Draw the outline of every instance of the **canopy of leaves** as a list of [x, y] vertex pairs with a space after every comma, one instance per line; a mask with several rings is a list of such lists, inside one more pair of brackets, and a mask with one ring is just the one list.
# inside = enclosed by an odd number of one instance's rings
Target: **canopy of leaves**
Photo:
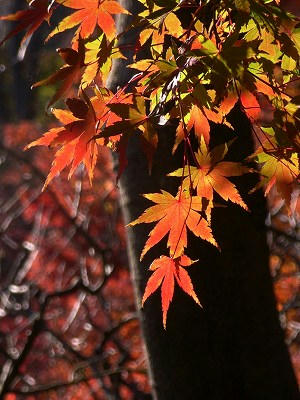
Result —
[[[211, 123], [230, 125], [226, 116], [236, 103], [251, 121], [258, 148], [251, 159], [257, 162], [257, 172], [261, 174], [262, 184], [267, 183], [266, 194], [274, 185], [290, 207], [291, 192], [299, 177], [299, 93], [293, 89], [299, 73], [300, 28], [298, 18], [280, 8], [278, 0], [169, 1], [153, 0], [141, 0], [142, 12], [132, 20], [131, 25], [117, 35], [112, 15], [129, 13], [114, 0], [95, 1], [53, 0], [47, 8], [46, 1], [35, 1], [30, 3], [27, 10], [2, 18], [15, 20], [20, 23], [3, 41], [22, 30], [27, 29], [26, 37], [61, 7], [66, 7], [70, 14], [55, 26], [48, 39], [59, 32], [76, 27], [70, 48], [60, 52], [66, 63], [58, 72], [34, 86], [62, 81], [62, 86], [50, 101], [50, 105], [67, 94], [74, 84], [79, 85], [79, 98], [66, 100], [71, 113], [60, 111], [64, 128], [56, 128], [31, 145], [49, 145], [58, 147], [46, 185], [67, 165], [71, 165], [70, 175], [81, 162], [85, 165], [92, 180], [99, 145], [108, 146], [120, 153], [122, 170], [126, 164], [126, 148], [129, 136], [138, 135], [148, 160], [150, 171], [153, 156], [157, 146], [157, 127], [177, 120], [177, 129], [173, 152], [181, 145], [183, 153], [183, 169], [170, 173], [180, 178], [177, 195], [165, 192], [146, 196], [157, 204], [151, 207], [131, 225], [142, 222], [157, 222], [146, 243], [142, 256], [167, 234], [170, 260], [178, 260], [187, 246], [187, 228], [196, 235], [216, 245], [210, 226], [210, 211], [215, 206], [214, 193], [248, 210], [236, 187], [228, 178], [253, 171], [245, 164], [223, 160], [229, 145], [224, 142], [222, 147], [211, 148], [210, 137]], [[139, 41], [132, 44], [134, 62], [130, 67], [140, 71], [114, 95], [105, 88], [113, 57], [124, 57], [117, 41], [127, 30], [134, 28], [140, 29]], [[169, 292], [163, 303], [163, 314], [165, 319], [167, 307], [172, 298]], [[148, 60], [142, 60], [140, 51], [148, 48]], [[196, 152], [192, 145], [194, 135], [200, 147]], [[163, 268], [172, 281], [177, 275]], [[171, 221], [171, 211], [177, 215], [176, 221]], [[266, 112], [272, 116], [267, 121]]]

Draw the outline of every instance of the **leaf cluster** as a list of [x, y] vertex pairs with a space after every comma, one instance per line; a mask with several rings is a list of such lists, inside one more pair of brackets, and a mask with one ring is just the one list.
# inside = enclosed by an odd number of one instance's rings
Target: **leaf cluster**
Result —
[[[68, 94], [73, 85], [78, 85], [78, 98], [66, 99], [68, 110], [52, 110], [62, 125], [47, 132], [39, 139], [28, 146], [44, 145], [56, 148], [55, 157], [45, 186], [66, 167], [70, 166], [70, 177], [80, 163], [84, 164], [92, 181], [99, 146], [107, 146], [120, 153], [120, 174], [126, 165], [126, 150], [129, 136], [138, 135], [151, 172], [152, 160], [158, 144], [157, 128], [171, 120], [178, 122], [173, 152], [183, 145], [183, 167], [168, 174], [179, 180], [177, 193], [163, 192], [145, 195], [154, 204], [130, 225], [141, 223], [156, 223], [149, 235], [141, 257], [168, 234], [168, 255], [154, 261], [150, 269], [154, 272], [147, 285], [144, 300], [162, 284], [162, 303], [164, 326], [175, 282], [198, 302], [185, 268], [190, 264], [186, 262], [187, 230], [217, 247], [211, 228], [211, 211], [215, 204], [215, 195], [249, 210], [230, 177], [254, 172], [246, 165], [249, 160], [256, 161], [261, 180], [258, 186], [266, 185], [266, 194], [274, 185], [290, 209], [292, 190], [299, 176], [299, 91], [295, 90], [299, 70], [300, 26], [298, 19], [281, 8], [277, 0], [198, 0], [183, 1], [139, 0], [143, 9], [123, 32], [117, 33], [113, 16], [117, 14], [131, 14], [114, 0], [53, 0], [33, 0], [28, 9], [0, 19], [18, 21], [18, 26], [3, 39], [2, 43], [21, 30], [26, 29], [24, 39], [29, 37], [43, 21], [49, 22], [51, 15], [62, 7], [68, 8], [70, 12], [50, 33], [47, 40], [64, 31], [76, 27], [69, 47], [58, 51], [66, 64], [59, 71], [33, 86], [62, 82], [61, 86], [50, 101], [49, 106]], [[230, 142], [211, 149], [210, 140], [211, 123], [231, 126], [226, 117], [237, 103], [251, 122], [257, 145], [255, 153], [242, 163], [224, 161]], [[129, 46], [133, 52], [133, 62], [127, 67], [137, 71], [128, 84], [113, 93], [105, 86], [114, 58], [124, 58], [124, 50], [118, 39], [132, 28], [140, 30], [138, 39]], [[141, 58], [141, 52], [147, 48], [148, 59]], [[194, 151], [191, 142], [195, 139], [200, 146]]]

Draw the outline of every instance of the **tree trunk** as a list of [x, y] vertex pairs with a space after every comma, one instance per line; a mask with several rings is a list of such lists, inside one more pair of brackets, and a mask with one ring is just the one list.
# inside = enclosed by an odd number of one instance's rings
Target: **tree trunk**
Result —
[[[243, 196], [250, 209], [251, 214], [231, 203], [224, 207], [214, 208], [212, 218], [215, 237], [221, 248], [221, 252], [191, 235], [188, 255], [200, 261], [189, 268], [195, 290], [201, 301], [203, 309], [196, 305], [191, 298], [179, 290], [175, 290], [174, 300], [169, 311], [166, 332], [162, 326], [160, 298], [158, 292], [147, 301], [144, 308], [140, 309], [140, 300], [149, 276], [148, 268], [153, 259], [166, 253], [163, 246], [157, 245], [141, 263], [139, 258], [150, 228], [144, 225], [128, 229], [128, 253], [136, 290], [137, 306], [140, 311], [141, 323], [147, 351], [154, 398], [160, 400], [193, 400], [197, 399], [216, 400], [295, 400], [299, 398], [296, 382], [278, 318], [268, 265], [268, 251], [265, 226], [266, 206], [262, 192], [246, 195], [258, 179], [252, 174], [235, 179]], [[128, 148], [128, 165], [120, 180], [121, 203], [126, 224], [138, 217], [149, 204], [140, 194], [156, 192], [163, 188], [174, 194], [174, 178], [165, 178], [166, 174], [181, 166], [181, 156], [171, 157], [173, 127], [168, 126], [159, 132], [159, 145], [154, 161], [152, 175], [148, 176], [146, 159], [141, 151], [136, 137], [131, 138]], [[243, 159], [253, 150], [250, 125], [243, 113], [236, 107], [229, 117], [235, 129], [235, 135], [229, 128], [217, 125], [212, 126], [212, 145], [238, 136], [231, 148], [230, 159], [236, 162]], [[118, 60], [114, 66], [109, 85], [113, 90], [127, 82], [129, 71], [124, 69], [124, 60]], [[123, 4], [134, 14], [136, 3], [124, 0]], [[122, 39], [127, 43], [134, 44], [134, 32]]]
[[[0, 88], [0, 121], [7, 122], [17, 121], [27, 119], [33, 119], [36, 113], [36, 92], [31, 91], [31, 85], [36, 79], [39, 56], [43, 47], [43, 42], [40, 28], [30, 41], [28, 46], [28, 50], [23, 58], [19, 58], [19, 49], [21, 40], [24, 34], [24, 31], [9, 39], [6, 43], [2, 45], [1, 54], [4, 59], [4, 64], [0, 72], [3, 82]], [[20, 1], [12, 0], [8, 3], [0, 4], [0, 14], [3, 15], [13, 14], [20, 9]], [[16, 22], [0, 21], [1, 40], [5, 37], [7, 33], [16, 26]]]

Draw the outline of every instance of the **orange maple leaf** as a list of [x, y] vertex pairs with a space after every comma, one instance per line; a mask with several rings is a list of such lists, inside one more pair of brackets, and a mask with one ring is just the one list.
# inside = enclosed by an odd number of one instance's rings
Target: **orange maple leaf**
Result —
[[213, 200], [213, 192], [216, 192], [226, 201], [230, 200], [247, 210], [249, 209], [242, 199], [234, 184], [227, 179], [227, 177], [234, 176], [239, 176], [249, 172], [253, 172], [252, 169], [237, 162], [222, 161], [228, 150], [227, 144], [217, 146], [209, 153], [207, 146], [203, 137], [202, 137], [199, 149], [195, 156], [199, 166], [190, 166], [190, 168], [185, 167], [185, 171], [181, 168], [169, 174], [169, 176], [175, 176], [179, 177], [186, 176], [183, 182], [183, 187], [187, 188], [190, 184], [191, 179], [193, 187], [197, 189], [197, 196], [204, 197], [209, 200]]
[[255, 95], [249, 91], [242, 91], [240, 98], [243, 108], [244, 111], [251, 122], [255, 121], [259, 119], [261, 115], [261, 107]]
[[223, 117], [224, 118], [233, 108], [238, 100], [238, 97], [236, 93], [230, 92], [229, 92], [226, 97], [222, 100], [218, 109], [219, 113], [221, 113]]
[[110, 41], [114, 39], [116, 35], [116, 29], [115, 22], [112, 16], [114, 14], [129, 14], [129, 12], [120, 5], [117, 1], [113, 0], [57, 0], [57, 2], [62, 4], [67, 7], [77, 10], [62, 20], [54, 30], [48, 36], [47, 40], [57, 34], [74, 27], [80, 25], [79, 28], [80, 34], [82, 38], [87, 38], [92, 35], [97, 25], [100, 27]]
[[187, 125], [187, 129], [188, 133], [194, 126], [194, 130], [196, 137], [200, 140], [202, 136], [204, 138], [206, 143], [208, 144], [210, 139], [210, 126], [207, 118], [204, 114], [202, 110], [195, 104], [193, 104], [190, 115], [190, 117], [189, 121]]
[[[210, 127], [209, 122], [207, 117], [202, 110], [197, 104], [193, 104], [189, 113], [188, 114], [189, 119], [187, 125], [184, 121], [180, 121], [176, 130], [176, 136], [174, 145], [172, 151], [173, 154], [179, 145], [185, 137], [185, 134], [190, 132], [193, 127], [194, 129], [194, 133], [200, 142], [202, 136], [204, 138], [206, 143], [209, 144], [210, 136]], [[220, 114], [221, 118], [220, 122], [222, 122], [222, 116]], [[205, 109], [209, 112], [210, 110]], [[213, 114], [213, 112], [210, 113]]]
[[[98, 155], [98, 145], [108, 145], [108, 139], [104, 137], [99, 137], [98, 132], [104, 126], [110, 126], [121, 119], [108, 108], [108, 104], [112, 99], [117, 100], [124, 104], [132, 99], [126, 95], [114, 94], [106, 89], [96, 91], [97, 95], [89, 99], [83, 90], [81, 93], [85, 101], [75, 98], [65, 100], [69, 110], [54, 109], [53, 114], [64, 126], [51, 129], [47, 132], [39, 139], [29, 144], [25, 149], [40, 145], [58, 147], [51, 169], [44, 185], [44, 189], [50, 183], [52, 179], [62, 171], [66, 166], [70, 165], [69, 177], [71, 177], [78, 165], [83, 162], [87, 170], [91, 182]], [[116, 142], [121, 138], [116, 133], [114, 137], [109, 139], [111, 143]]]
[[174, 145], [172, 151], [173, 154], [179, 145], [185, 137], [185, 130], [188, 135], [193, 127], [194, 129], [194, 134], [200, 142], [202, 136], [208, 146], [210, 139], [210, 126], [209, 121], [219, 124], [223, 123], [230, 127], [231, 126], [226, 119], [226, 116], [232, 108], [238, 99], [237, 95], [235, 98], [231, 97], [224, 100], [219, 107], [216, 112], [203, 106], [199, 107], [197, 104], [193, 104], [190, 111], [187, 115], [189, 119], [187, 123], [184, 121], [180, 121], [176, 130], [176, 136]]
[[64, 169], [67, 165], [71, 164], [69, 176], [72, 175], [79, 163], [83, 161], [89, 173], [90, 179], [92, 179], [93, 171], [97, 155], [97, 151], [95, 142], [89, 140], [95, 135], [96, 129], [96, 120], [95, 113], [91, 106], [78, 99], [68, 99], [67, 104], [71, 111], [55, 110], [52, 113], [63, 123], [67, 124], [63, 127], [52, 129], [44, 134], [42, 138], [30, 143], [27, 148], [43, 145], [59, 146], [59, 150], [57, 151], [50, 171], [44, 184], [44, 188], [50, 183], [52, 179]]
[[190, 278], [187, 272], [183, 267], [189, 266], [195, 262], [185, 255], [180, 256], [182, 257], [174, 259], [164, 256], [154, 260], [149, 268], [153, 273], [148, 280], [142, 300], [142, 306], [148, 298], [151, 295], [161, 286], [162, 309], [163, 317], [163, 323], [165, 330], [166, 328], [167, 313], [171, 302], [173, 298], [175, 280], [183, 291], [192, 297], [197, 304], [201, 306], [198, 298], [195, 292]]
[[17, 11], [16, 13], [4, 16], [0, 16], [0, 20], [17, 21], [19, 22], [15, 29], [9, 32], [0, 43], [0, 46], [7, 40], [20, 32], [25, 29], [28, 29], [21, 42], [21, 46], [25, 41], [25, 40], [31, 36], [39, 27], [43, 22], [43, 21], [47, 21], [48, 23], [54, 9], [49, 6], [48, 0], [34, 0], [29, 3], [30, 7], [29, 9]]
[[142, 215], [137, 219], [129, 224], [131, 226], [141, 223], [149, 223], [159, 221], [151, 232], [143, 250], [141, 256], [141, 260], [149, 249], [159, 242], [167, 233], [169, 233], [167, 246], [170, 248], [170, 255], [174, 258], [181, 256], [187, 244], [187, 226], [194, 235], [198, 236], [216, 246], [217, 245], [207, 221], [197, 211], [202, 211], [202, 199], [196, 196], [190, 197], [186, 191], [179, 192], [176, 197], [167, 192], [162, 189], [161, 193], [145, 194], [144, 196], [155, 203], [155, 205], [146, 209]]
[[[83, 162], [88, 172], [91, 181], [93, 177], [93, 173], [97, 159], [98, 151], [97, 145], [104, 145], [104, 138], [93, 140], [96, 136], [96, 131], [99, 124], [107, 123], [113, 123], [117, 116], [107, 116], [106, 99], [102, 100], [96, 96], [90, 100], [85, 101], [78, 99], [67, 99], [66, 102], [70, 111], [66, 110], [52, 110], [55, 117], [65, 126], [52, 129], [45, 133], [43, 137], [29, 144], [26, 148], [41, 145], [59, 147], [54, 160], [50, 171], [45, 183], [44, 188], [48, 185], [53, 178], [63, 170], [66, 166], [70, 165], [69, 177], [73, 174], [78, 165]], [[109, 93], [108, 97], [113, 95]]]

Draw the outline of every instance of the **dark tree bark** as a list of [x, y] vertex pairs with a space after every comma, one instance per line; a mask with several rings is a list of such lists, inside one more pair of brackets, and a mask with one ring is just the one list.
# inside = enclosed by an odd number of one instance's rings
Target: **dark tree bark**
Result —
[[[0, 72], [3, 83], [0, 89], [0, 120], [7, 123], [8, 122], [26, 119], [33, 119], [36, 113], [36, 92], [30, 90], [32, 83], [36, 81], [39, 57], [43, 49], [43, 43], [42, 34], [45, 29], [41, 28], [33, 35], [28, 45], [28, 48], [24, 55], [19, 52], [20, 44], [24, 31], [11, 38], [1, 47], [1, 54], [4, 59], [4, 63]], [[20, 10], [20, 1], [12, 0], [0, 6], [1, 15], [6, 15]], [[16, 22], [0, 21], [1, 40], [11, 30], [16, 26]], [[26, 2], [22, 3], [25, 7]]]
[[[250, 214], [234, 204], [214, 209], [212, 218], [215, 237], [223, 251], [219, 252], [212, 246], [190, 236], [188, 255], [200, 261], [189, 269], [196, 290], [204, 309], [199, 308], [190, 297], [177, 289], [169, 312], [166, 331], [162, 328], [160, 297], [158, 292], [150, 298], [140, 312], [141, 323], [146, 345], [154, 398], [160, 400], [192, 400], [196, 399], [217, 400], [295, 400], [299, 398], [296, 381], [284, 341], [284, 336], [279, 324], [268, 264], [269, 253], [266, 238], [265, 220], [266, 206], [262, 192], [257, 192], [249, 197], [248, 192], [254, 185], [257, 178], [253, 174], [236, 179], [242, 195], [251, 210]], [[138, 217], [149, 204], [140, 194], [156, 192], [163, 188], [174, 194], [174, 178], [166, 178], [165, 175], [181, 165], [181, 156], [171, 157], [171, 150], [175, 127], [169, 126], [159, 131], [159, 143], [151, 177], [147, 171], [147, 164], [136, 137], [131, 138], [128, 148], [128, 165], [120, 180], [121, 203], [126, 224]], [[153, 259], [165, 253], [165, 246], [157, 246], [140, 262], [139, 257], [150, 229], [144, 225], [128, 229], [128, 254], [136, 291], [137, 305], [140, 310], [140, 300], [149, 276], [148, 268]], [[214, 125], [212, 129], [212, 145], [233, 138], [236, 134], [238, 138], [233, 144], [230, 153], [230, 160], [240, 161], [251, 153], [253, 146], [249, 122], [242, 112], [236, 107], [229, 116], [236, 133], [225, 127]], [[124, 61], [119, 59], [114, 66], [110, 83], [112, 90], [128, 81], [128, 71], [124, 67]], [[126, 0], [122, 3], [135, 14], [136, 4]], [[132, 44], [136, 35], [132, 32], [122, 40]]]
[[[0, 65], [0, 76], [2, 80], [2, 84], [0, 87], [0, 122], [15, 122], [26, 119], [31, 120], [36, 117], [40, 105], [38, 101], [38, 92], [35, 90], [31, 90], [31, 85], [37, 81], [40, 67], [40, 62], [44, 52], [48, 49], [52, 51], [65, 42], [61, 38], [55, 39], [49, 43], [45, 44], [44, 41], [50, 31], [50, 27], [44, 22], [30, 39], [28, 45], [20, 49], [20, 44], [25, 32], [26, 31], [22, 31], [5, 42], [0, 49], [1, 62]], [[11, 0], [0, 3], [0, 15], [7, 15], [20, 10], [20, 0]], [[0, 21], [0, 41], [18, 24], [15, 21]], [[62, 18], [65, 14], [63, 8], [61, 12]], [[24, 0], [21, 5], [26, 6], [26, 2]], [[55, 26], [55, 15], [52, 19]]]

